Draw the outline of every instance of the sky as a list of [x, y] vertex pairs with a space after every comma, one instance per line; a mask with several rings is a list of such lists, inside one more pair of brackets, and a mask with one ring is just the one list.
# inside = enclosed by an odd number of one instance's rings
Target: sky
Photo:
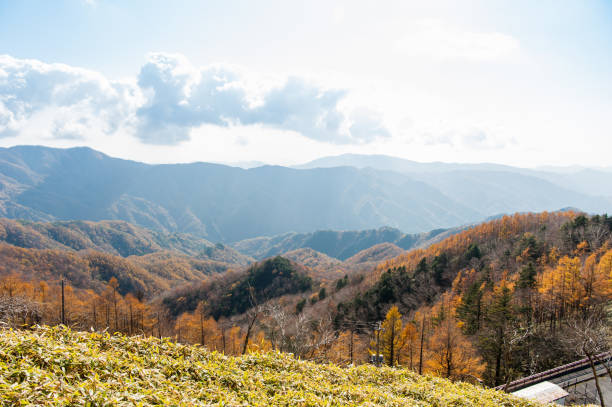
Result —
[[528, 167], [551, 165], [612, 166], [612, 0], [472, 1], [350, 1], [225, 0], [221, 1], [27, 0], [0, 0], [0, 147], [33, 144], [57, 147], [88, 146], [113, 156], [153, 163], [206, 161], [230, 163], [256, 161], [282, 165], [298, 164], [323, 156], [349, 153], [390, 155], [423, 162], [490, 162]]

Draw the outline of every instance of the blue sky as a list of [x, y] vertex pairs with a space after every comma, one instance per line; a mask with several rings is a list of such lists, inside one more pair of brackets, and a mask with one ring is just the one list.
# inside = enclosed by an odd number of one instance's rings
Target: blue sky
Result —
[[419, 161], [496, 162], [523, 166], [576, 164], [610, 166], [612, 131], [612, 1], [430, 1], [426, 2], [310, 1], [183, 1], [179, 2], [99, 0], [0, 1], [0, 145], [39, 144], [63, 147], [85, 144], [116, 156], [151, 162], [222, 161], [258, 160], [280, 164], [300, 163], [323, 155], [351, 152], [389, 154]]

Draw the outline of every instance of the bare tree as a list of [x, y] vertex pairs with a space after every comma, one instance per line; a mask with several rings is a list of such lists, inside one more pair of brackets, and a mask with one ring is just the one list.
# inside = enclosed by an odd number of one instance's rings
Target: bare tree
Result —
[[585, 236], [590, 247], [594, 250], [599, 249], [605, 240], [609, 232], [607, 227], [604, 223], [600, 223], [590, 222], [587, 227], [585, 232]]
[[264, 309], [267, 320], [265, 324], [265, 328], [268, 334], [269, 339], [276, 350], [283, 351], [285, 350], [288, 343], [288, 337], [289, 317], [283, 308], [279, 303], [268, 303]]
[[577, 316], [567, 322], [568, 330], [567, 335], [563, 340], [567, 347], [574, 352], [577, 356], [584, 357], [588, 359], [594, 377], [595, 383], [599, 398], [601, 407], [605, 407], [605, 404], [595, 365], [597, 355], [609, 349], [609, 339], [610, 331], [609, 327], [606, 323], [605, 313], [600, 310], [594, 310], [585, 315]]
[[250, 336], [253, 328], [258, 318], [262, 311], [262, 307], [258, 304], [254, 294], [254, 289], [249, 284], [249, 295], [251, 304], [251, 308], [246, 312], [247, 322], [247, 328], [242, 349], [242, 354], [246, 353]]
[[42, 317], [42, 312], [41, 305], [37, 302], [23, 296], [11, 294], [9, 295], [0, 295], [0, 321], [3, 325], [11, 327], [18, 326], [24, 326], [30, 323], [39, 323]]
[[327, 354], [329, 349], [338, 337], [338, 332], [334, 327], [332, 314], [328, 312], [323, 315], [319, 318], [311, 322], [312, 332], [310, 336], [310, 341], [305, 341], [312, 358], [316, 352], [319, 354], [319, 358], [326, 362], [327, 358]]

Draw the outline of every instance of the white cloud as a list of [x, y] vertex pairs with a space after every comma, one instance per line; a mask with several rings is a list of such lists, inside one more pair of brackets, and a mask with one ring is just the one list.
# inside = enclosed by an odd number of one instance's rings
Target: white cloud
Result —
[[521, 46], [517, 39], [509, 35], [497, 32], [478, 32], [460, 29], [438, 20], [425, 20], [417, 23], [408, 29], [401, 39], [397, 42], [395, 47], [396, 51], [415, 57], [427, 57], [446, 60], [451, 59], [461, 59], [479, 61], [494, 61], [508, 58], [517, 53]]
[[[140, 121], [137, 136], [145, 142], [157, 144], [174, 144], [188, 139], [192, 128], [205, 124], [212, 124], [224, 127], [235, 125], [249, 125], [260, 124], [281, 129], [295, 131], [309, 138], [332, 143], [347, 144], [373, 139], [377, 135], [388, 135], [380, 130], [376, 134], [366, 134], [362, 131], [352, 132], [346, 130], [347, 117], [339, 108], [339, 104], [346, 94], [345, 90], [324, 89], [297, 77], [290, 77], [284, 83], [268, 89], [257, 97], [251, 95], [240, 72], [224, 66], [212, 66], [199, 69], [194, 67], [183, 57], [169, 54], [152, 54], [141, 70], [138, 80], [139, 87], [149, 96], [147, 103], [138, 110], [137, 114]], [[377, 127], [384, 128], [383, 123], [377, 123]]]
[[353, 111], [351, 115], [352, 123], [350, 127], [350, 132], [358, 139], [365, 141], [365, 142], [372, 141], [377, 138], [390, 138], [391, 134], [389, 132], [382, 124], [382, 119], [378, 113], [367, 108], [361, 107]]
[[40, 131], [54, 135], [55, 130], [66, 127], [66, 120], [82, 120], [86, 118], [93, 118], [100, 126], [97, 130], [107, 134], [112, 133], [129, 121], [131, 113], [139, 102], [138, 93], [133, 84], [110, 81], [98, 73], [61, 64], [46, 64], [33, 60], [21, 60], [0, 54], [0, 137], [5, 137], [19, 132], [27, 123], [38, 115], [47, 113], [51, 110], [56, 110], [57, 114], [53, 122], [61, 121], [65, 123], [59, 127], [55, 124], [48, 128], [41, 128]]
[[143, 143], [165, 145], [180, 144], [190, 139], [193, 129], [206, 125], [225, 127], [259, 125], [297, 132], [308, 138], [334, 144], [359, 143], [390, 135], [381, 121], [372, 114], [355, 122], [339, 107], [347, 91], [323, 88], [298, 77], [291, 77], [267, 89], [252, 91], [240, 70], [227, 66], [217, 65], [200, 68], [193, 66], [183, 55], [155, 53], [150, 55], [135, 81], [112, 81], [98, 73], [61, 64], [47, 64], [33, 60], [21, 60], [7, 56], [0, 56], [0, 137], [13, 136], [35, 124], [42, 137], [62, 139], [81, 139], [90, 134], [110, 135], [118, 132], [134, 136]]

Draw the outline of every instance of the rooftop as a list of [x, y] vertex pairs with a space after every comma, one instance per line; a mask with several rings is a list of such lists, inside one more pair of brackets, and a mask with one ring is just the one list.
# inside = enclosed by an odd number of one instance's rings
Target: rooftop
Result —
[[566, 397], [570, 394], [559, 386], [553, 383], [546, 381], [544, 381], [517, 391], [512, 393], [514, 395], [544, 403], [548, 403], [553, 402], [562, 398]]

